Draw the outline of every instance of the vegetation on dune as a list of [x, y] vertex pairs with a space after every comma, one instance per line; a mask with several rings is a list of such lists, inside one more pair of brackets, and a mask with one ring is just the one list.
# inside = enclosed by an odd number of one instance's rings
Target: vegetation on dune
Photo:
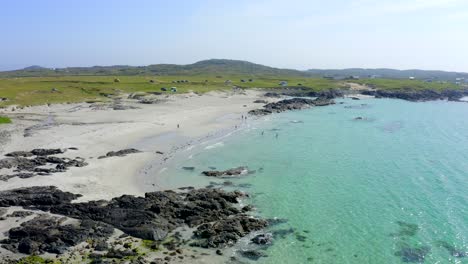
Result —
[[[177, 93], [183, 93], [191, 91], [201, 93], [217, 90], [229, 90], [235, 86], [243, 88], [278, 88], [281, 81], [287, 81], [289, 86], [300, 86], [315, 90], [335, 88], [341, 86], [338, 82], [321, 78], [316, 78], [280, 76], [234, 75], [228, 76], [224, 75], [210, 76], [74, 76], [52, 77], [36, 77], [4, 78], [0, 79], [0, 96], [8, 99], [0, 102], [0, 106], [16, 104], [21, 105], [35, 105], [49, 103], [78, 102], [89, 101], [100, 101], [107, 100], [106, 96], [120, 92], [132, 93], [137, 92], [160, 92], [171, 94], [170, 87], [177, 87]], [[162, 92], [161, 88], [165, 88], [169, 91]]]
[[10, 118], [6, 117], [0, 116], [0, 124], [7, 124], [12, 122]]
[[109, 96], [122, 92], [126, 93], [143, 92], [155, 92], [172, 93], [171, 88], [176, 87], [176, 93], [194, 92], [201, 93], [216, 90], [229, 90], [234, 87], [247, 88], [281, 88], [280, 82], [286, 81], [286, 87], [299, 87], [316, 91], [340, 88], [344, 88], [346, 82], [353, 82], [380, 89], [418, 90], [425, 89], [437, 90], [452, 89], [460, 89], [465, 87], [446, 82], [413, 80], [403, 79], [380, 79], [338, 80], [326, 79], [319, 76], [313, 77], [311, 72], [274, 68], [244, 61], [228, 60], [207, 60], [187, 65], [162, 64], [139, 67], [130, 66], [88, 67], [81, 67], [57, 69], [49, 69], [36, 66], [29, 67], [22, 70], [6, 72], [0, 72], [0, 107], [8, 105], [35, 105], [49, 103], [80, 102], [86, 101], [91, 102], [107, 101]]
[[390, 90], [431, 90], [440, 91], [450, 89], [459, 89], [464, 87], [452, 83], [446, 82], [441, 82], [437, 81], [429, 82], [420, 80], [398, 79], [363, 79], [359, 80], [352, 80], [351, 82], [357, 83], [379, 89]]
[[47, 259], [45, 259], [39, 256], [36, 256], [32, 255], [34, 256], [29, 256], [22, 258], [18, 261], [18, 264], [57, 264], [61, 264], [61, 262], [57, 260]]

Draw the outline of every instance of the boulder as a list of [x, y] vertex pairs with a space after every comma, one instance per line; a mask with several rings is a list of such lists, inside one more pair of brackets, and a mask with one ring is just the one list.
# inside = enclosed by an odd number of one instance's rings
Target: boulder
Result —
[[262, 234], [256, 235], [253, 239], [252, 237], [251, 242], [255, 244], [260, 245], [270, 244], [272, 241], [273, 237], [271, 233], [264, 233], [266, 234]]
[[100, 159], [111, 157], [121, 157], [125, 156], [129, 154], [138, 153], [142, 152], [138, 150], [133, 148], [129, 148], [131, 149], [127, 149], [116, 151], [112, 151], [108, 152], [105, 156], [101, 156], [97, 158]]
[[247, 174], [249, 172], [247, 167], [242, 167], [244, 166], [230, 169], [223, 171], [212, 170], [210, 171], [203, 171], [202, 174], [206, 176], [214, 177], [231, 176], [235, 176], [243, 174]]
[[299, 98], [286, 99], [276, 102], [267, 104], [261, 109], [257, 109], [249, 111], [249, 114], [254, 115], [267, 115], [273, 113], [278, 113], [291, 110], [298, 110], [315, 106], [324, 106], [334, 104], [334, 101], [330, 99], [321, 97], [315, 99]]

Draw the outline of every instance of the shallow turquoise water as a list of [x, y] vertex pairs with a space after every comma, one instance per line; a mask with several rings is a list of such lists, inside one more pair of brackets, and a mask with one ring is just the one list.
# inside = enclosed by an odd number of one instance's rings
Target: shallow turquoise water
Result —
[[[184, 162], [187, 166], [196, 166], [194, 173], [181, 170], [169, 172], [181, 174], [192, 179], [208, 180], [199, 173], [211, 166], [223, 169], [246, 165], [257, 173], [233, 181], [252, 195], [250, 201], [257, 209], [256, 213], [263, 217], [287, 219], [286, 223], [271, 226], [270, 231], [283, 231], [284, 236], [276, 235], [273, 245], [265, 249], [269, 257], [259, 259], [259, 263], [431, 263], [468, 263], [468, 257], [459, 256], [468, 252], [468, 104], [443, 102], [413, 103], [399, 100], [370, 99], [358, 101], [342, 100], [343, 104], [275, 115], [271, 121], [254, 123], [257, 129], [250, 129], [232, 136], [217, 147], [206, 149]], [[361, 115], [365, 120], [352, 120]]]

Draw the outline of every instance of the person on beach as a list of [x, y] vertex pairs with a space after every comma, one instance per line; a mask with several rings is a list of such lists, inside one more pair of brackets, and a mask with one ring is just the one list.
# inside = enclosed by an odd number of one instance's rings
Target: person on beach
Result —
[[264, 135], [264, 131], [262, 131], [261, 133], [262, 137]]
[[180, 128], [179, 124], [177, 124], [177, 128]]
[[276, 133], [276, 138], [278, 138], [278, 133]]

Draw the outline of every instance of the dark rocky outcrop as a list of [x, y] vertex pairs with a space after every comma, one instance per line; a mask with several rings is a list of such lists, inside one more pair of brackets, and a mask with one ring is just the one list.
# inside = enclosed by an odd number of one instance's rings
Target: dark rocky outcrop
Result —
[[[252, 231], [259, 230], [267, 226], [267, 221], [258, 219], [245, 215], [234, 205], [240, 197], [245, 195], [240, 192], [227, 192], [217, 189], [202, 189], [183, 192], [165, 191], [146, 193], [144, 197], [138, 197], [127, 195], [120, 196], [109, 201], [94, 201], [83, 203], [70, 203], [80, 195], [60, 191], [56, 187], [50, 186], [46, 187], [32, 187], [0, 192], [0, 207], [22, 206], [28, 209], [37, 209], [85, 221], [104, 223], [121, 230], [125, 233], [138, 238], [150, 240], [163, 240], [169, 233], [179, 226], [186, 225], [190, 227], [198, 227], [195, 233], [198, 245], [204, 247], [217, 247], [234, 243], [240, 238]], [[20, 241], [19, 230], [6, 244], [13, 244], [18, 248]], [[21, 239], [30, 239], [38, 244], [42, 243], [40, 239], [32, 238], [24, 233]], [[30, 248], [34, 248], [29, 241], [25, 240]], [[78, 233], [79, 237], [86, 237], [86, 234]], [[72, 232], [70, 239], [77, 240]], [[33, 222], [26, 224], [28, 227], [33, 225]], [[59, 228], [55, 224], [53, 228]]]
[[31, 151], [32, 155], [41, 156], [45, 156], [52, 155], [61, 154], [65, 152], [65, 150], [59, 149], [34, 149]]
[[207, 223], [200, 226], [197, 229], [194, 233], [194, 236], [199, 240], [191, 244], [206, 248], [214, 248], [234, 245], [233, 244], [239, 239], [251, 232], [263, 229], [267, 226], [267, 222], [264, 220], [254, 218], [244, 215], [240, 215], [232, 218], [224, 219], [211, 223]]
[[15, 211], [5, 217], [11, 217], [24, 218], [30, 216], [34, 214], [34, 212], [30, 211]]
[[427, 90], [416, 90], [409, 89], [405, 90], [376, 90], [362, 91], [361, 93], [365, 95], [369, 95], [374, 96], [377, 98], [390, 98], [401, 99], [411, 101], [423, 101], [440, 100], [444, 100], [457, 101], [463, 97], [468, 95], [468, 90], [445, 90], [441, 91]]
[[269, 244], [271, 243], [273, 239], [273, 235], [270, 233], [266, 233], [264, 234], [260, 234], [251, 239], [251, 242], [258, 245], [264, 245]]
[[16, 151], [14, 152], [13, 152], [5, 154], [5, 156], [10, 157], [29, 157], [34, 155], [30, 152], [26, 151]]
[[318, 91], [314, 91], [310, 88], [304, 87], [289, 87], [291, 88], [283, 89], [276, 89], [275, 92], [267, 92], [264, 96], [268, 97], [277, 98], [282, 97], [280, 96], [301, 97], [318, 97], [322, 98], [331, 99], [342, 97], [344, 96], [344, 92], [338, 89], [331, 89]]
[[114, 229], [110, 226], [99, 222], [88, 220], [84, 220], [77, 224], [73, 224], [61, 225], [62, 219], [45, 215], [41, 215], [24, 223], [19, 227], [10, 229], [7, 234], [9, 238], [0, 242], [3, 247], [11, 251], [27, 254], [41, 254], [45, 252], [57, 254], [63, 254], [68, 247], [74, 246], [89, 239], [108, 237], [112, 234]]
[[104, 156], [97, 157], [100, 159], [111, 157], [121, 157], [125, 156], [129, 154], [138, 153], [142, 152], [141, 151], [133, 148], [128, 148], [130, 149], [126, 149], [117, 151], [111, 151], [109, 152]]
[[266, 97], [278, 98], [281, 97], [281, 94], [274, 92], [268, 92], [263, 95]]
[[45, 206], [49, 207], [69, 203], [73, 200], [77, 198], [81, 197], [81, 195], [62, 191], [53, 186], [40, 186], [36, 187], [22, 188], [10, 190], [0, 192], [0, 207], [20, 206], [27, 207], [38, 207]]
[[299, 110], [307, 108], [314, 106], [323, 106], [327, 105], [334, 104], [334, 101], [328, 98], [320, 97], [315, 99], [299, 98], [285, 99], [274, 103], [270, 103], [264, 106], [263, 109], [257, 109], [249, 111], [249, 114], [254, 115], [266, 115], [274, 113], [278, 113], [291, 110]]
[[66, 171], [71, 167], [82, 167], [87, 165], [83, 158], [78, 157], [74, 159], [56, 157], [51, 155], [61, 154], [65, 152], [65, 150], [57, 149], [35, 149], [31, 151], [17, 151], [6, 154], [7, 158], [1, 159], [0, 162], [0, 169], [15, 169], [13, 174], [4, 175], [0, 175], [0, 180], [6, 181], [12, 178], [17, 177], [24, 179], [39, 175], [47, 175], [53, 173]]
[[238, 168], [234, 168], [223, 171], [214, 170], [208, 171], [203, 171], [202, 174], [206, 176], [214, 177], [231, 176], [235, 176], [243, 174], [247, 174], [249, 172], [247, 167], [236, 167]]

